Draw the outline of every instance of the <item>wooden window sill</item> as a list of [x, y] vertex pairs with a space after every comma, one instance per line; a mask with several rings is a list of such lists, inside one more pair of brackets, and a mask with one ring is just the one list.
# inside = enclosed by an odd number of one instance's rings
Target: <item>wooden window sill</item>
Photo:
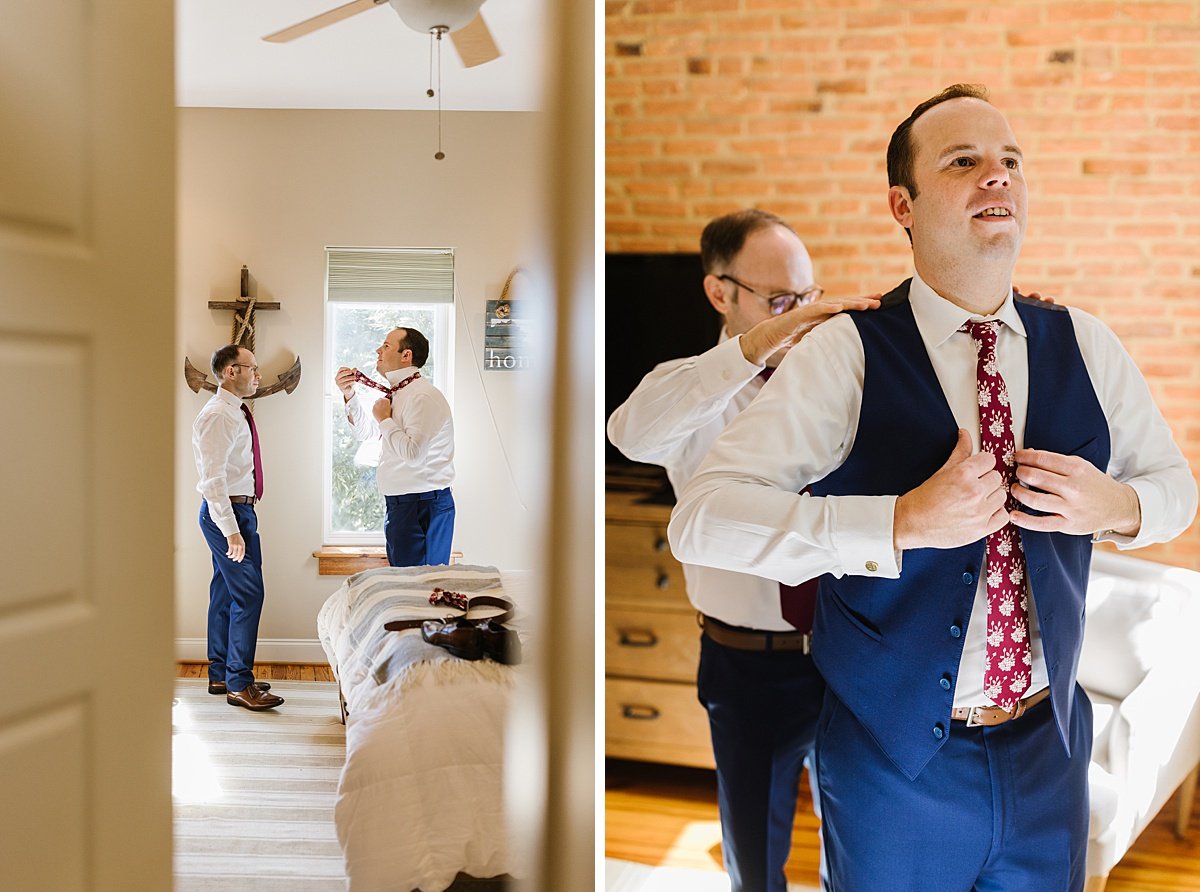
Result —
[[[363, 571], [388, 566], [385, 546], [325, 546], [312, 552], [312, 556], [318, 559], [318, 574], [324, 576], [332, 575], [347, 576]], [[450, 564], [459, 563], [463, 556], [461, 552], [456, 551], [451, 553]]]
[[334, 575], [341, 576], [348, 576], [365, 570], [388, 566], [385, 546], [324, 546], [311, 554], [318, 560], [318, 574], [324, 576]]

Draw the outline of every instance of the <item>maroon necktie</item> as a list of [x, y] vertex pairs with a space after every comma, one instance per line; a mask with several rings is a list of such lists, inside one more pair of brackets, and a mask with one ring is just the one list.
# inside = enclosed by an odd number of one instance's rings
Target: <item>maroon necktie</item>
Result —
[[[985, 696], [1008, 712], [1015, 710], [1017, 701], [1027, 694], [1031, 678], [1032, 659], [1029, 645], [1028, 604], [1025, 581], [1026, 566], [1019, 529], [1010, 523], [986, 538], [987, 627], [986, 648], [983, 683]], [[983, 323], [968, 322], [963, 327], [975, 341], [978, 357], [977, 370], [981, 449], [992, 454], [1007, 493], [1006, 510], [1015, 510], [1018, 506], [1009, 491], [1015, 478], [1014, 454], [1015, 450], [1009, 395], [996, 363], [997, 322]]]
[[252, 440], [252, 447], [255, 496], [256, 501], [261, 499], [263, 494], [263, 475], [259, 441], [255, 424], [252, 414], [244, 402], [241, 409], [248, 423]]

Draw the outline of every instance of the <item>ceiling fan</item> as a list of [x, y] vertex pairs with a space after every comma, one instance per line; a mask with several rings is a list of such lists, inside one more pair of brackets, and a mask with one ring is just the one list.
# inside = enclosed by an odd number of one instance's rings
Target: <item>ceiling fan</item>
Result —
[[434, 35], [440, 40], [441, 36], [448, 33], [465, 67], [472, 67], [497, 59], [500, 53], [479, 10], [485, 0], [353, 0], [264, 37], [264, 41], [281, 43], [293, 40], [388, 2], [407, 26], [419, 32]]

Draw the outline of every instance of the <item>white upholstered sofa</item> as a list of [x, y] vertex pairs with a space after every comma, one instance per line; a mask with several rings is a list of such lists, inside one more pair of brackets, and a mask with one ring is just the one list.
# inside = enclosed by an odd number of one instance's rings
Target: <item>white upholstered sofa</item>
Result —
[[1182, 834], [1189, 816], [1200, 763], [1200, 633], [1200, 573], [1098, 550], [1094, 553], [1086, 610], [1086, 631], [1078, 678], [1094, 704], [1095, 724], [1093, 760], [1089, 770], [1091, 809], [1087, 892], [1101, 892], [1110, 871], [1173, 794], [1183, 786], [1175, 833]]

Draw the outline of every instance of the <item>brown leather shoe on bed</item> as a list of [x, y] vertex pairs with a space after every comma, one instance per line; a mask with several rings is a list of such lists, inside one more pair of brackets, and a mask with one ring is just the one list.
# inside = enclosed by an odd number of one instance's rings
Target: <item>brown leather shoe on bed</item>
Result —
[[236, 692], [227, 692], [226, 697], [229, 704], [239, 706], [256, 711], [272, 709], [284, 703], [284, 699], [273, 694], [259, 690], [256, 685], [252, 684], [242, 691]]
[[[227, 687], [225, 682], [218, 682], [210, 681], [208, 684], [208, 693], [214, 695], [222, 695], [227, 693]], [[252, 684], [261, 691], [267, 691], [271, 689], [271, 685], [266, 682], [256, 681]]]

